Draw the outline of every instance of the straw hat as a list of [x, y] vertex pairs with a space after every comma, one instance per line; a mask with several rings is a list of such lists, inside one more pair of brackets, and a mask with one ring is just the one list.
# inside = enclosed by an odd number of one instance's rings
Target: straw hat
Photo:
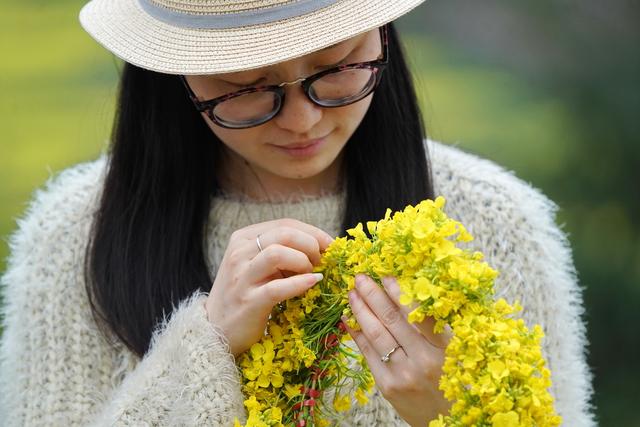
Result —
[[170, 74], [212, 74], [252, 69], [299, 57], [370, 30], [395, 19], [421, 4], [425, 0], [92, 0], [80, 10], [79, 19], [82, 26], [93, 38], [121, 59], [143, 68]]

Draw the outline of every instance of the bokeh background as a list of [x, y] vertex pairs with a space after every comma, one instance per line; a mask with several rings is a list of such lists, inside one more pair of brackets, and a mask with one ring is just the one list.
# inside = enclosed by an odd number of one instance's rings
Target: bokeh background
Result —
[[[640, 2], [629, 0], [552, 0], [517, 2], [505, 0], [431, 0], [398, 21], [415, 76], [430, 137], [492, 159], [541, 189], [561, 207], [557, 222], [568, 233], [584, 294], [589, 341], [589, 363], [595, 375], [597, 415], [601, 426], [640, 426], [635, 388], [640, 381], [639, 357], [640, 293]], [[0, 3], [0, 273], [6, 268], [7, 239], [35, 189], [41, 187], [51, 175], [75, 163], [95, 159], [106, 147], [111, 125], [119, 62], [85, 33], [76, 19], [83, 0], [25, 0]]]

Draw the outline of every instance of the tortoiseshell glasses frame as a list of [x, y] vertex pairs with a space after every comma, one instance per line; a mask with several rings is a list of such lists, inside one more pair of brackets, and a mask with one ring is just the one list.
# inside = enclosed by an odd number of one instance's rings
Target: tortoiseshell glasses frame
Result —
[[[388, 64], [389, 56], [387, 25], [382, 25], [379, 29], [382, 48], [381, 58], [371, 61], [347, 64], [328, 69], [304, 78], [300, 78], [291, 82], [284, 82], [277, 85], [258, 86], [250, 87], [223, 95], [212, 99], [203, 101], [199, 100], [189, 85], [184, 75], [179, 76], [185, 87], [191, 100], [199, 112], [205, 112], [212, 121], [222, 127], [232, 129], [244, 129], [260, 125], [270, 120], [280, 112], [285, 99], [285, 91], [284, 86], [300, 83], [308, 99], [316, 105], [327, 108], [342, 107], [360, 101], [373, 92], [378, 86], [381, 80], [382, 73]], [[348, 97], [343, 100], [330, 100], [324, 101], [314, 98], [311, 89], [313, 83], [319, 79], [327, 75], [354, 69], [369, 69], [375, 77], [375, 83], [354, 97]], [[230, 99], [255, 92], [273, 92], [277, 102], [273, 111], [255, 121], [244, 124], [229, 124], [216, 117], [214, 110], [219, 104]]]

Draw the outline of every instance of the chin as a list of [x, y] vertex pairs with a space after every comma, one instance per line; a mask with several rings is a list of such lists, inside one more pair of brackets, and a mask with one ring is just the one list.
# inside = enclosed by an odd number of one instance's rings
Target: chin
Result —
[[308, 179], [316, 176], [327, 168], [314, 168], [306, 167], [302, 170], [299, 170], [299, 168], [295, 168], [296, 170], [287, 171], [285, 170], [276, 171], [283, 178], [298, 180]]

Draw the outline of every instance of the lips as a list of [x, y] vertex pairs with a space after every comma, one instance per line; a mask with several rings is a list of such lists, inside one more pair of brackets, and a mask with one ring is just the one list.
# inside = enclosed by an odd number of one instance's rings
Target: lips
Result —
[[319, 139], [297, 142], [286, 145], [271, 145], [280, 152], [295, 159], [304, 159], [313, 157], [320, 152], [326, 141], [326, 136]]
[[314, 144], [315, 144], [325, 138], [327, 136], [311, 140], [299, 142], [294, 143], [285, 145], [276, 145], [281, 148], [291, 149], [295, 149], [308, 147]]

